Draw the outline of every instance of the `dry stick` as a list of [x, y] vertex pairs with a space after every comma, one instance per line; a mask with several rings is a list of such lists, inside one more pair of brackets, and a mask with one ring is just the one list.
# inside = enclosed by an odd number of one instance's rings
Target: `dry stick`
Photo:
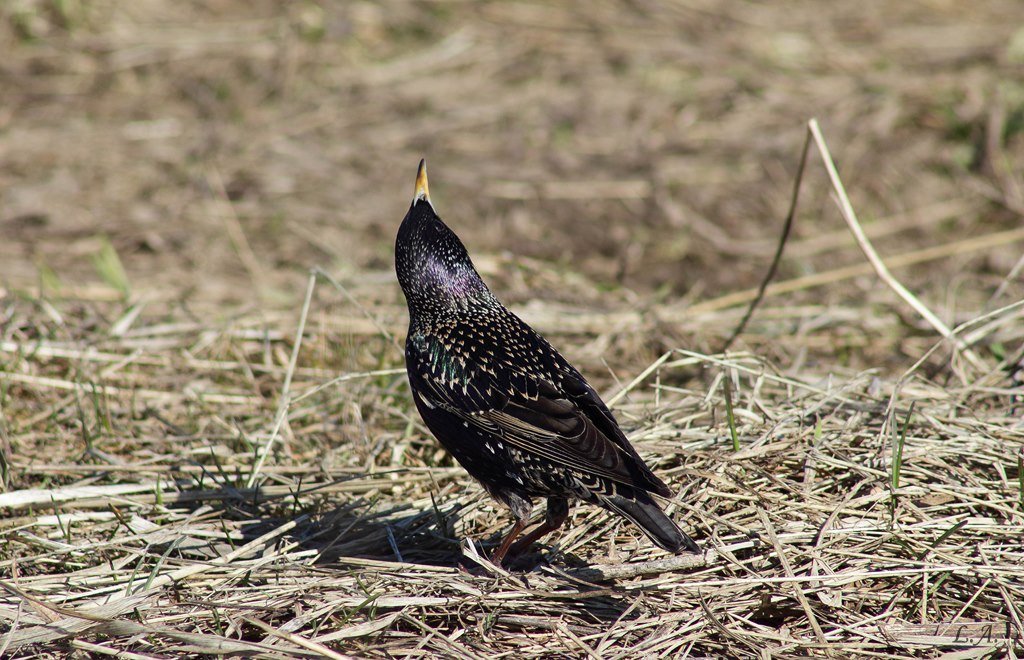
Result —
[[290, 401], [290, 388], [298, 357], [301, 346], [305, 326], [316, 282], [316, 272], [311, 272], [297, 330], [293, 348], [283, 385], [274, 427], [270, 437], [263, 446], [257, 461], [246, 483], [246, 488], [252, 488], [266, 459], [269, 454], [287, 415]]
[[816, 119], [812, 118], [807, 124], [814, 138], [834, 189], [838, 198], [841, 213], [861, 249], [881, 279], [945, 338], [953, 343], [972, 367], [983, 373], [990, 371], [983, 361], [944, 323], [894, 277], [881, 259], [864, 233], [838, 174], [827, 146], [822, 136]]
[[791, 231], [798, 203], [799, 194], [811, 141], [811, 135], [808, 131], [805, 141], [794, 182], [790, 205], [776, 250], [768, 271], [759, 286], [754, 298], [750, 303], [744, 315], [737, 326], [726, 340], [718, 352], [724, 354], [746, 327], [755, 310], [764, 298], [768, 285], [775, 275]]
[[609, 580], [624, 579], [653, 574], [658, 575], [674, 571], [700, 568], [714, 563], [717, 557], [717, 552], [713, 549], [708, 549], [700, 554], [686, 554], [664, 559], [628, 564], [595, 565], [564, 571], [567, 575], [579, 579], [592, 581], [598, 579]]
[[585, 654], [585, 656], [592, 659], [601, 660], [601, 656], [590, 646], [583, 641], [566, 625], [564, 621], [558, 621], [553, 629], [556, 634], [560, 633], [566, 636], [570, 642]]

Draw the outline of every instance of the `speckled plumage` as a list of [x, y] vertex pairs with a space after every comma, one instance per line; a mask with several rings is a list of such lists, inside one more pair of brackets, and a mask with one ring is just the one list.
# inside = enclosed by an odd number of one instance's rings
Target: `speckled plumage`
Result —
[[521, 540], [520, 549], [564, 523], [571, 501], [583, 500], [616, 512], [638, 524], [657, 545], [673, 552], [699, 549], [662, 511], [651, 495], [671, 496], [669, 488], [652, 473], [627, 440], [609, 410], [579, 372], [542, 337], [498, 301], [478, 275], [462, 242], [437, 216], [428, 195], [425, 168], [421, 162], [415, 198], [399, 230], [396, 242], [396, 272], [409, 306], [410, 321], [406, 345], [406, 364], [414, 401], [426, 425], [452, 456], [498, 500], [510, 508], [517, 523], [491, 558], [500, 562], [530, 517], [533, 498], [548, 498], [547, 520]]

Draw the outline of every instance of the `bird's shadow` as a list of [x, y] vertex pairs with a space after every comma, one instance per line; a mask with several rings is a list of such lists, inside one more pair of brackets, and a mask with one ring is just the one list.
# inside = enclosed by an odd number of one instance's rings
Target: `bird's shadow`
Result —
[[[297, 525], [286, 535], [302, 549], [316, 551], [315, 565], [326, 566], [345, 563], [346, 558], [463, 568], [471, 572], [489, 572], [491, 568], [476, 563], [463, 547], [468, 540], [455, 532], [465, 503], [457, 502], [417, 509], [408, 504], [381, 505], [381, 499], [356, 498], [327, 508], [288, 507], [284, 497], [267, 497], [222, 483], [218, 490], [204, 490], [204, 498], [188, 507], [196, 511], [209, 507], [225, 518], [244, 519], [232, 538], [231, 548], [251, 542], [294, 519]], [[585, 569], [589, 564], [577, 555], [540, 542], [523, 552], [507, 558], [503, 568], [515, 574], [535, 573], [548, 564], [562, 569]], [[153, 552], [164, 552], [173, 544], [171, 551], [195, 559], [212, 559], [217, 557], [225, 544], [198, 539], [179, 539], [173, 543], [168, 541], [150, 546]], [[500, 544], [507, 530], [500, 530], [484, 538], [473, 539], [478, 554], [485, 557]]]
[[[464, 580], [477, 581], [491, 585], [508, 577], [510, 589], [537, 589], [558, 594], [556, 602], [565, 606], [565, 593], [573, 592], [570, 609], [581, 619], [599, 626], [635, 616], [632, 597], [623, 589], [621, 595], [613, 582], [605, 580], [605, 584], [590, 583], [561, 571], [541, 571], [547, 564], [562, 569], [584, 568], [589, 564], [577, 555], [539, 544], [508, 561], [500, 571], [490, 564], [474, 562], [463, 549], [464, 540], [455, 533], [462, 505], [457, 503], [425, 511], [402, 505], [378, 509], [370, 502], [358, 500], [326, 512], [303, 527], [302, 548], [317, 550], [316, 565], [326, 569], [336, 566], [349, 568], [366, 559], [398, 564], [441, 566], [462, 569]], [[481, 553], [488, 553], [500, 544], [503, 534], [499, 532], [475, 542]], [[542, 577], [543, 587], [536, 580]]]
[[[301, 544], [303, 548], [317, 550], [316, 565], [342, 564], [349, 558], [460, 568], [470, 573], [489, 574], [490, 568], [474, 561], [463, 549], [468, 540], [458, 535], [456, 530], [464, 504], [454, 503], [423, 510], [401, 505], [379, 508], [375, 502], [360, 499], [344, 504], [313, 518], [303, 527]], [[504, 568], [516, 574], [533, 572], [557, 556], [558, 563], [572, 566], [585, 566], [585, 561], [573, 554], [553, 551], [541, 545], [536, 545], [527, 551], [506, 561]], [[486, 537], [472, 540], [479, 554], [486, 556], [499, 545], [505, 532], [501, 530]]]
[[[395, 504], [379, 498], [356, 498], [336, 505], [331, 497], [321, 500], [321, 507], [298, 506], [296, 497], [270, 497], [236, 487], [220, 479], [219, 489], [205, 489], [203, 498], [185, 506], [200, 514], [200, 509], [214, 509], [216, 516], [226, 519], [245, 520], [231, 532], [230, 544], [205, 538], [182, 537], [150, 544], [148, 552], [191, 560], [210, 561], [276, 530], [293, 520], [296, 525], [273, 542], [296, 541], [300, 550], [317, 552], [313, 564], [322, 570], [340, 567], [349, 570], [369, 560], [379, 563], [439, 566], [463, 569], [466, 579], [501, 580], [503, 572], [483, 563], [475, 564], [463, 549], [464, 540], [455, 532], [465, 504], [458, 502], [439, 504], [423, 509], [407, 504]], [[624, 593], [620, 596], [613, 581], [595, 580], [593, 584], [573, 578], [559, 570], [542, 570], [548, 565], [561, 569], [584, 569], [588, 563], [578, 556], [543, 544], [537, 544], [520, 555], [507, 561], [504, 568], [517, 583], [531, 585], [542, 572], [548, 590], [571, 590], [576, 594], [575, 607], [589, 619], [602, 622], [618, 620], [631, 606], [630, 598]], [[499, 544], [504, 531], [473, 541], [484, 557]]]
[[[245, 520], [231, 532], [223, 528], [229, 539], [212, 541], [209, 537], [165, 539], [150, 545], [149, 552], [176, 554], [191, 560], [211, 560], [226, 551], [251, 542], [293, 520], [297, 523], [286, 535], [303, 550], [313, 550], [317, 553], [314, 565], [323, 566], [344, 562], [346, 558], [438, 566], [472, 568], [473, 560], [463, 549], [466, 539], [455, 533], [465, 502], [452, 502], [419, 509], [407, 504], [389, 504], [378, 498], [357, 497], [345, 502], [311, 507], [289, 505], [298, 496], [267, 496], [259, 490], [239, 487], [240, 480], [221, 475], [194, 490], [203, 497], [187, 498], [178, 505], [197, 513], [206, 510], [223, 519]], [[542, 544], [536, 544], [518, 556], [508, 558], [505, 568], [516, 573], [533, 572], [550, 561], [564, 568], [586, 567], [586, 562], [576, 555], [556, 550]], [[481, 555], [486, 556], [498, 546], [507, 530], [472, 540]], [[354, 477], [346, 477], [332, 483], [341, 483]], [[193, 490], [186, 487], [181, 492], [186, 494]]]
[[457, 504], [423, 510], [413, 508], [407, 504], [379, 507], [378, 502], [356, 499], [315, 516], [299, 531], [299, 541], [303, 548], [317, 551], [316, 565], [343, 564], [346, 558], [369, 559], [380, 561], [445, 566], [457, 566], [461, 553], [460, 544], [454, 533], [461, 506]]

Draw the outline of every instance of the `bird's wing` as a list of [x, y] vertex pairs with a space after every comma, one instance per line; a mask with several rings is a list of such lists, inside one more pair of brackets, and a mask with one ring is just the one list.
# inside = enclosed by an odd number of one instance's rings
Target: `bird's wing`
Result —
[[430, 406], [441, 407], [466, 422], [493, 434], [515, 447], [586, 475], [591, 475], [668, 496], [671, 492], [649, 469], [635, 452], [598, 396], [574, 369], [562, 373], [562, 381], [569, 391], [563, 391], [549, 380], [505, 364], [492, 365], [492, 370], [485, 371], [477, 365], [461, 363], [444, 353], [435, 340], [425, 339], [406, 349], [410, 376], [419, 395]]
[[614, 417], [601, 398], [577, 370], [563, 359], [559, 369], [562, 375], [561, 387], [594, 426], [620, 449], [631, 458], [639, 475], [638, 481], [646, 489], [668, 498], [673, 494], [665, 483], [652, 472], [623, 433]]

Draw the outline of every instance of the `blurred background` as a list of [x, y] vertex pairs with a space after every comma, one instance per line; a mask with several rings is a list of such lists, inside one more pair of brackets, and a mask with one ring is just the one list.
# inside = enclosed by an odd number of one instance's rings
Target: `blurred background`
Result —
[[[144, 320], [191, 318], [220, 322], [244, 314], [296, 316], [309, 267], [320, 266], [337, 277], [353, 299], [319, 289], [327, 323], [346, 336], [346, 315], [403, 332], [404, 306], [392, 272], [393, 238], [409, 201], [417, 161], [427, 157], [433, 199], [499, 295], [548, 332], [566, 331], [560, 313], [585, 310], [605, 314], [572, 326], [584, 332], [613, 328], [619, 311], [655, 310], [639, 335], [632, 316], [623, 353], [641, 360], [670, 344], [714, 350], [739, 318], [743, 302], [715, 304], [722, 296], [756, 286], [768, 266], [787, 206], [808, 118], [818, 117], [856, 209], [883, 256], [913, 262], [896, 273], [951, 325], [1023, 295], [1019, 276], [1004, 282], [1022, 253], [1022, 237], [1000, 241], [998, 232], [1020, 228], [1024, 202], [1024, 5], [1017, 0], [759, 4], [737, 0], [529, 2], [409, 1], [356, 2], [3, 0], [0, 11], [0, 286], [7, 295], [40, 296], [95, 310], [106, 301], [144, 302]], [[768, 299], [745, 344], [789, 362], [806, 349], [855, 366], [883, 366], [930, 345], [935, 336], [869, 274], [828, 272], [865, 263], [832, 202], [819, 159], [812, 155], [795, 229], [778, 280], [826, 273], [824, 283]], [[605, 343], [578, 350], [593, 362], [613, 347]], [[781, 322], [789, 329], [760, 337], [757, 323]], [[901, 339], [879, 343], [872, 331], [896, 327]], [[686, 314], [689, 306], [710, 301], [711, 318]], [[966, 240], [995, 234], [979, 248]], [[917, 250], [945, 245], [938, 257]], [[799, 347], [786, 345], [791, 333], [801, 334]]]

